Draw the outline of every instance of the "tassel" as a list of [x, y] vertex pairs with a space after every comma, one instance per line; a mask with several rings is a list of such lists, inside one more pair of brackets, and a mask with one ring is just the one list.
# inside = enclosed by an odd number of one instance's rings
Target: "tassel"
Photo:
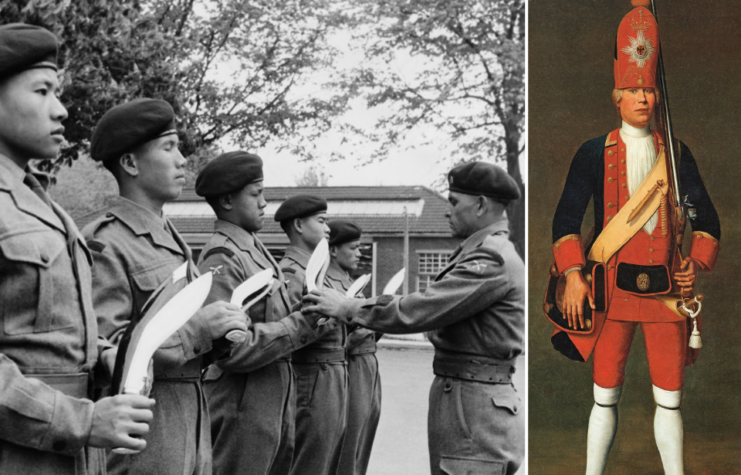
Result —
[[693, 317], [693, 330], [689, 342], [689, 347], [695, 349], [699, 349], [702, 347], [702, 343], [700, 333], [697, 326], [697, 319]]

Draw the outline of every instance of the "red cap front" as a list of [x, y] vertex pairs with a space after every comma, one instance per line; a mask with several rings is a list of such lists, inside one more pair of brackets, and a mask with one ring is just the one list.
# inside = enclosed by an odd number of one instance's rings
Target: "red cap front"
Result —
[[656, 87], [656, 79], [658, 68], [659, 42], [658, 28], [655, 18], [647, 8], [640, 6], [631, 11], [624, 17], [619, 26], [617, 36], [617, 57], [614, 62], [615, 88], [620, 89], [639, 87]]

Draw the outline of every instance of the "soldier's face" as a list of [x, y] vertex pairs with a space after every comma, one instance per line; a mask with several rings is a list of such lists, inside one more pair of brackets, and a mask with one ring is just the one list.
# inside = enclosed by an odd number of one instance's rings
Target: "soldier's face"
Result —
[[61, 146], [64, 142], [62, 121], [67, 118], [67, 112], [58, 97], [60, 90], [56, 72], [48, 67], [24, 71], [0, 82], [0, 152], [19, 163], [25, 164], [31, 158], [54, 158], [59, 154]]
[[263, 228], [266, 203], [263, 193], [264, 187], [262, 181], [245, 186], [245, 187], [238, 192], [232, 194], [233, 215], [235, 220], [234, 224], [249, 232], [256, 232]]
[[465, 238], [471, 235], [477, 230], [476, 225], [478, 217], [477, 213], [479, 209], [478, 202], [478, 197], [471, 195], [450, 191], [448, 201], [448, 209], [445, 216], [448, 218], [452, 236], [460, 238]]
[[179, 150], [179, 140], [177, 134], [170, 134], [153, 140], [145, 144], [134, 153], [138, 173], [135, 180], [140, 188], [144, 190], [147, 195], [163, 203], [176, 199], [180, 194], [185, 183], [185, 168], [186, 161]]
[[302, 235], [306, 242], [312, 249], [316, 247], [323, 237], [324, 238], [329, 239], [330, 230], [327, 224], [327, 213], [319, 213], [308, 217], [301, 218], [303, 234]]
[[340, 268], [348, 272], [357, 269], [361, 255], [360, 248], [360, 240], [352, 241], [331, 247], [333, 248], [331, 253], [332, 257]]
[[623, 89], [622, 98], [619, 104], [621, 117], [625, 122], [634, 127], [641, 128], [648, 126], [653, 115], [656, 101], [656, 97], [653, 88], [633, 88], [629, 89]]

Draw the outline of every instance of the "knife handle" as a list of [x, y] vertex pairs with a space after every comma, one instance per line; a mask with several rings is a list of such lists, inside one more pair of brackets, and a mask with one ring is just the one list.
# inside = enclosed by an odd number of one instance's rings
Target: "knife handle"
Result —
[[237, 344], [241, 343], [245, 340], [246, 336], [246, 332], [239, 330], [232, 330], [226, 334], [225, 338], [233, 344]]

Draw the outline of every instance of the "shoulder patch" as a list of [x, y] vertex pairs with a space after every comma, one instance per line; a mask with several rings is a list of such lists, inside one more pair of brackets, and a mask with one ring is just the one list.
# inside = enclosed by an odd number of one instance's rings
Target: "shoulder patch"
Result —
[[87, 241], [87, 247], [91, 250], [99, 253], [103, 252], [106, 246], [105, 244], [99, 241], [94, 240], [91, 240]]
[[215, 247], [210, 250], [203, 256], [202, 260], [204, 261], [213, 255], [223, 254], [230, 258], [234, 257], [234, 252], [231, 250], [225, 247]]
[[493, 261], [500, 266], [504, 264], [504, 260], [500, 253], [490, 247], [482, 247], [484, 246], [478, 248], [464, 257], [463, 262], [473, 262], [480, 259], [489, 260]]

